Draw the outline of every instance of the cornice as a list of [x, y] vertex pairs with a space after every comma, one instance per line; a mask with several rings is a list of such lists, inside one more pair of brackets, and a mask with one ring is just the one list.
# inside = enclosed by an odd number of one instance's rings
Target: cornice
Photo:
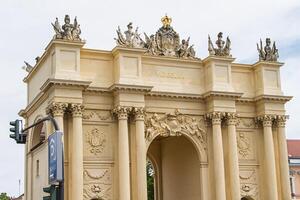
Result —
[[284, 63], [282, 62], [278, 62], [264, 61], [258, 61], [251, 66], [256, 67], [263, 65], [264, 66], [271, 66], [280, 67], [284, 65]]
[[206, 58], [202, 60], [204, 64], [206, 64], [212, 61], [219, 61], [233, 63], [236, 58], [231, 57], [215, 56], [210, 56], [206, 57]]
[[237, 100], [239, 98], [244, 94], [242, 93], [233, 92], [217, 91], [211, 91], [204, 93], [203, 96], [205, 99], [209, 98], [218, 97], [222, 98], [233, 99]]
[[120, 84], [114, 84], [107, 89], [110, 89], [108, 90], [112, 92], [121, 91], [127, 91], [140, 92], [147, 93], [151, 91], [153, 87], [153, 86], [136, 85]]
[[50, 78], [44, 83], [40, 89], [42, 90], [40, 91], [45, 91], [49, 89], [52, 86], [61, 86], [76, 87], [83, 90], [87, 88], [91, 83], [91, 81], [86, 81], [74, 80], [56, 79], [54, 79]]
[[113, 48], [112, 51], [111, 51], [114, 56], [118, 54], [119, 52], [132, 53], [144, 54], [147, 50], [148, 49], [140, 48], [129, 48], [117, 46]]
[[84, 92], [89, 93], [111, 93], [111, 90], [109, 88], [103, 87], [89, 87], [85, 89]]
[[146, 94], [146, 96], [155, 97], [163, 97], [172, 98], [189, 99], [198, 99], [203, 100], [203, 96], [198, 94], [190, 94], [180, 93], [164, 92], [150, 92]]
[[285, 103], [289, 101], [293, 98], [292, 96], [288, 96], [272, 95], [261, 95], [256, 97], [255, 96], [254, 101], [258, 102], [259, 101], [279, 102], [283, 102]]

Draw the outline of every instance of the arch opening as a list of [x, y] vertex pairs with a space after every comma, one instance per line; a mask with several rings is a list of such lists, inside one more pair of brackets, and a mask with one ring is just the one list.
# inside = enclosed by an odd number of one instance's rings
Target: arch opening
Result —
[[253, 198], [246, 196], [247, 197], [242, 197], [241, 200], [253, 200]]
[[[35, 127], [34, 128], [32, 131], [31, 143], [30, 148], [32, 150], [34, 149], [44, 142], [46, 138], [46, 126], [45, 122], [40, 124], [39, 124]], [[41, 119], [39, 118], [37, 118], [37, 120], [34, 121], [36, 122]]]
[[162, 137], [160, 136], [153, 140], [148, 149], [147, 155], [153, 170], [153, 192], [154, 194], [152, 199], [149, 195], [149, 189], [148, 192], [148, 200], [180, 200], [184, 199], [195, 200], [201, 200], [200, 183], [200, 159], [196, 147], [189, 139], [184, 136], [168, 137]]

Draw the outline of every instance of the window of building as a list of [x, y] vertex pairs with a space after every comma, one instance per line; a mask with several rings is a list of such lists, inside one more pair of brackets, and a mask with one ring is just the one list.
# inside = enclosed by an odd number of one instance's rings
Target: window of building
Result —
[[36, 176], [39, 176], [40, 172], [40, 164], [39, 160], [36, 160]]

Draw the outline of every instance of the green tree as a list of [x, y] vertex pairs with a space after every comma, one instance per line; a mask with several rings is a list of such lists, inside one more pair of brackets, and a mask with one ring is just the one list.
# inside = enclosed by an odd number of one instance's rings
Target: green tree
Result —
[[10, 200], [10, 197], [7, 196], [7, 193], [1, 193], [0, 196], [0, 200]]
[[154, 170], [152, 165], [150, 161], [147, 161], [147, 192], [148, 200], [154, 200]]

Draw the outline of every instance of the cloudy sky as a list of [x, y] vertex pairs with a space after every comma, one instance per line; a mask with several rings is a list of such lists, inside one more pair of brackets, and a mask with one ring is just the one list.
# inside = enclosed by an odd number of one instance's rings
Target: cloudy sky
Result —
[[50, 23], [57, 17], [62, 21], [65, 14], [69, 14], [72, 18], [77, 15], [82, 31], [82, 37], [88, 41], [84, 47], [111, 50], [114, 46], [115, 30], [119, 24], [124, 30], [128, 22], [132, 22], [140, 28], [140, 32], [153, 33], [161, 26], [160, 19], [166, 13], [173, 18], [173, 26], [182, 38], [192, 37], [190, 42], [194, 44], [198, 56], [204, 59], [207, 55], [207, 34], [214, 36], [221, 30], [225, 36], [229, 35], [232, 42], [232, 55], [237, 58], [236, 62], [253, 63], [257, 61], [256, 43], [260, 38], [271, 37], [272, 40], [276, 40], [280, 55], [280, 61], [286, 63], [281, 69], [282, 86], [285, 94], [294, 96], [293, 100], [287, 104], [287, 112], [290, 116], [287, 126], [287, 134], [289, 138], [298, 138], [300, 127], [300, 86], [300, 0], [229, 0], [225, 1], [211, 0], [207, 1], [197, 0], [186, 0], [182, 1], [170, 0], [157, 0], [143, 1], [139, 0], [113, 1], [85, 0], [78, 1], [38, 0], [0, 0], [0, 60], [1, 66], [0, 81], [1, 85], [0, 94], [0, 192], [7, 192], [11, 195], [18, 195], [18, 180], [22, 179], [21, 194], [23, 191], [24, 153], [22, 145], [16, 145], [14, 141], [8, 138], [9, 121], [18, 118], [17, 112], [26, 106], [26, 86], [22, 81], [26, 73], [22, 68], [24, 60], [34, 64], [34, 57], [41, 55], [44, 49], [54, 34]]

